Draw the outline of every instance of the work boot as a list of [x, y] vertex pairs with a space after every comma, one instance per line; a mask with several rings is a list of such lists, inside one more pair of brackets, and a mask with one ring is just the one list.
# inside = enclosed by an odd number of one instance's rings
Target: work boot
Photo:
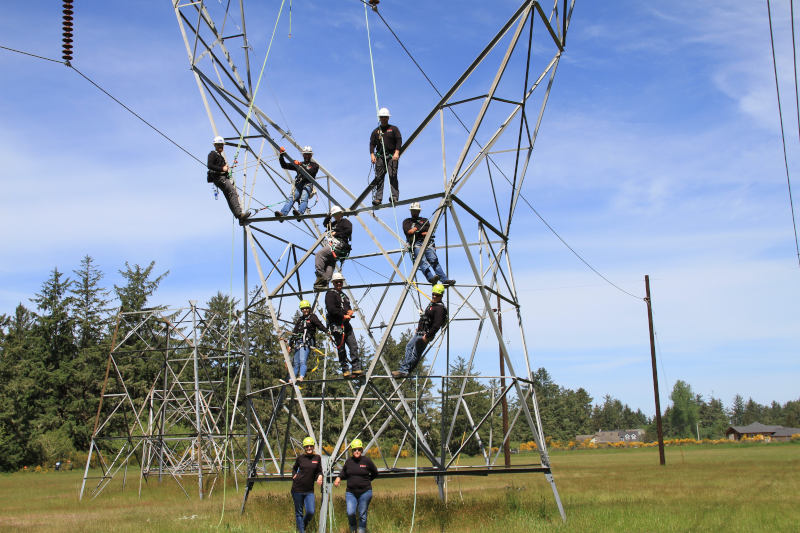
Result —
[[293, 209], [293, 213], [298, 221], [302, 220], [301, 219], [301, 214], [297, 209]]
[[353, 377], [357, 377], [362, 375], [365, 372], [361, 369], [360, 368], [356, 369], [353, 369], [351, 373]]
[[282, 223], [283, 221], [283, 214], [279, 211], [275, 211], [274, 214], [277, 219]]
[[432, 284], [436, 284], [438, 281], [439, 283], [440, 278], [438, 275], [434, 275], [430, 280], [431, 285]]
[[401, 371], [397, 370], [399, 371], [392, 371], [392, 373], [391, 373], [393, 378], [403, 378], [407, 377], [408, 374], [405, 372]]
[[456, 284], [456, 281], [453, 279], [449, 279], [442, 282], [442, 284], [446, 286], [452, 286]]
[[351, 372], [349, 370], [345, 370], [342, 372], [342, 376], [345, 378], [349, 378], [351, 376]]

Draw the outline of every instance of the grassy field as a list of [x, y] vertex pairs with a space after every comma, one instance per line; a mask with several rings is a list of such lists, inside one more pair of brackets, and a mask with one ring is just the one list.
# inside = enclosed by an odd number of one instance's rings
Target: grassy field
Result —
[[[439, 501], [433, 479], [419, 478], [414, 531], [504, 533], [536, 531], [800, 531], [800, 443], [673, 447], [667, 449], [667, 466], [659, 467], [657, 449], [590, 450], [553, 452], [552, 460], [556, 481], [566, 511], [567, 523], [561, 522], [551, 491], [542, 474], [449, 478], [447, 505]], [[223, 515], [223, 493], [218, 486], [211, 499], [187, 499], [172, 481], [148, 483], [138, 498], [138, 478], [130, 479], [124, 492], [118, 484], [104, 492], [95, 500], [79, 502], [77, 498], [82, 472], [64, 472], [0, 474], [0, 529], [19, 531], [211, 531], [219, 529], [226, 531], [295, 531], [287, 483], [258, 484], [252, 493], [244, 515], [238, 514], [242, 494], [229, 486]], [[374, 533], [410, 531], [413, 505], [413, 479], [379, 480], [374, 481], [375, 497], [370, 508], [369, 529]], [[335, 517], [338, 531], [347, 531], [343, 488], [336, 489]], [[187, 484], [196, 495], [196, 485], [188, 480]], [[514, 457], [529, 462], [531, 457]]]

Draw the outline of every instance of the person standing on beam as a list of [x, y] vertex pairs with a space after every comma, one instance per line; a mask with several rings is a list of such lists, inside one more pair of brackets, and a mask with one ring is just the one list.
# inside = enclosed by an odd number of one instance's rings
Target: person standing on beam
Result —
[[376, 206], [382, 204], [384, 180], [388, 167], [391, 195], [394, 202], [399, 201], [398, 168], [402, 138], [399, 129], [388, 122], [391, 115], [388, 109], [384, 107], [379, 110], [378, 114], [380, 125], [371, 133], [369, 147], [371, 161], [375, 166], [374, 190], [372, 204]]
[[302, 162], [295, 160], [293, 165], [282, 146], [280, 149], [279, 162], [281, 167], [288, 170], [296, 170], [296, 175], [293, 190], [282, 209], [274, 212], [275, 216], [282, 222], [282, 217], [287, 216], [294, 203], [298, 201], [298, 208], [293, 210], [293, 213], [298, 220], [300, 216], [306, 212], [308, 202], [313, 190], [313, 184], [303, 173], [300, 169], [301, 168], [313, 178], [315, 178], [320, 166], [312, 160], [313, 151], [311, 146], [305, 146], [302, 150], [303, 158]]

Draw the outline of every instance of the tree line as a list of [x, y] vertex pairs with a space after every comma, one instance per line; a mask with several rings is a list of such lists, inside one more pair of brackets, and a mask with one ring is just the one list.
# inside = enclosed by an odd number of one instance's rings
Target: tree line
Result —
[[[154, 261], [145, 266], [126, 263], [120, 271], [121, 283], [108, 288], [103, 285], [104, 275], [91, 256], [85, 256], [70, 277], [55, 267], [26, 306], [21, 302], [11, 315], [0, 314], [0, 471], [14, 471], [25, 465], [49, 464], [88, 450], [97, 413], [106, 362], [111, 347], [112, 325], [118, 312], [143, 311], [169, 272], [156, 273]], [[495, 440], [488, 442], [468, 438], [472, 427], [466, 412], [485, 414], [501, 392], [500, 383], [484, 379], [460, 357], [451, 362], [450, 375], [470, 376], [463, 380], [450, 379], [444, 384], [446, 395], [428, 380], [423, 390], [406, 392], [420, 394], [418, 422], [435, 450], [445, 436], [437, 430], [444, 419], [452, 439], [446, 444], [452, 451], [462, 446], [465, 452], [475, 454], [500, 445], [502, 422], [499, 408], [494, 410], [488, 422]], [[573, 390], [557, 385], [545, 368], [538, 368], [532, 376], [545, 435], [563, 442], [601, 430], [645, 428], [654, 439], [654, 421], [607, 394], [598, 404], [584, 388]], [[728, 410], [718, 398], [702, 399], [686, 382], [677, 381], [671, 395], [672, 404], [664, 412], [665, 436], [672, 437], [721, 437], [728, 425], [755, 422], [800, 427], [800, 401], [763, 406], [737, 395]], [[271, 384], [287, 374], [277, 338], [263, 299], [251, 305], [249, 343], [254, 390], [260, 384]], [[205, 309], [220, 316], [241, 314], [238, 301], [220, 292], [206, 302]], [[398, 364], [409, 336], [409, 331], [388, 340], [383, 353], [389, 365]], [[137, 377], [131, 388], [143, 392], [161, 367], [139, 362], [134, 373]], [[512, 428], [511, 443], [531, 440], [530, 429], [520, 419]], [[330, 413], [327, 434], [333, 435], [340, 430], [341, 413]], [[512, 392], [508, 398], [510, 412], [516, 412], [521, 400]], [[386, 442], [402, 441], [400, 430], [384, 434]], [[452, 400], [453, 395], [463, 387], [465, 401], [462, 405]], [[361, 339], [362, 354], [371, 357], [369, 345]], [[330, 396], [336, 398], [338, 388], [347, 385], [333, 383]], [[375, 387], [390, 387], [390, 382], [379, 380]], [[364, 406], [365, 415], [378, 407]], [[221, 375], [229, 369], [220, 366], [216, 369]], [[311, 417], [320, 406], [311, 406]], [[412, 379], [403, 386], [411, 387]]]

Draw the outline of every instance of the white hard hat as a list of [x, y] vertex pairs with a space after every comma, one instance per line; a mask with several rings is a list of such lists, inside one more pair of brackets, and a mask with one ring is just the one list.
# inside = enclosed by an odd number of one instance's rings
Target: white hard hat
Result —
[[307, 145], [302, 148], [302, 152], [303, 154], [310, 153], [308, 154], [313, 153], [312, 147]]
[[420, 203], [418, 202], [413, 202], [412, 204], [411, 202], [409, 209], [413, 211], [413, 210], [420, 211], [421, 209]]
[[342, 281], [343, 283], [345, 279], [343, 275], [339, 272], [335, 272], [332, 276], [331, 281], [333, 282], [338, 281]]
[[215, 136], [213, 140], [213, 144], [224, 144], [224, 138], [220, 136]]
[[388, 108], [382, 107], [378, 112], [378, 117], [389, 117], [391, 116], [389, 111]]
[[343, 212], [343, 210], [340, 206], [336, 205], [335, 205], [331, 208], [330, 213], [332, 215]]

